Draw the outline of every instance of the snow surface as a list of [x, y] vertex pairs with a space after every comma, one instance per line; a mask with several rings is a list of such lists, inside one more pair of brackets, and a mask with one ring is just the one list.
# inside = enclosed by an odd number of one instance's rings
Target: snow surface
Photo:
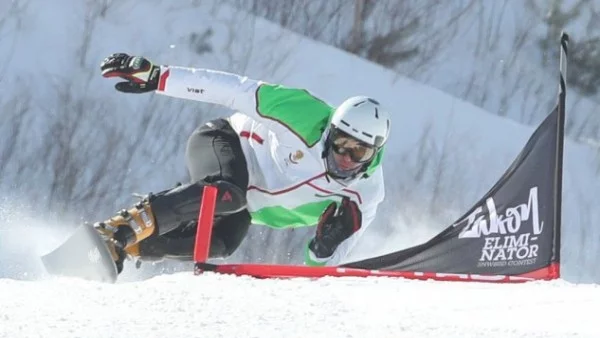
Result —
[[142, 283], [126, 283], [114, 285], [92, 283], [69, 279], [27, 282], [0, 279], [0, 337], [103, 337], [145, 337], [191, 338], [196, 337], [271, 337], [275, 338], [298, 337], [358, 337], [362, 338], [409, 337], [461, 338], [550, 337], [599, 337], [600, 329], [596, 321], [600, 302], [600, 287], [593, 285], [573, 285], [562, 281], [516, 285], [467, 284], [450, 282], [412, 281], [382, 278], [336, 278], [280, 280], [267, 280], [209, 274], [198, 276], [179, 273], [152, 278]]
[[[66, 235], [60, 221], [41, 213], [31, 220], [32, 207], [3, 193], [0, 220], [0, 337], [430, 337], [600, 337], [594, 321], [600, 303], [598, 285], [580, 283], [600, 282], [598, 264], [600, 211], [595, 207], [600, 184], [595, 171], [596, 149], [568, 140], [565, 150], [565, 178], [562, 265], [565, 280], [521, 285], [502, 285], [426, 282], [385, 279], [260, 280], [212, 275], [190, 276], [190, 265], [158, 264], [160, 270], [145, 265], [137, 272], [129, 263], [119, 285], [107, 285], [67, 279], [47, 279], [36, 257], [56, 244]], [[354, 257], [363, 257], [418, 244], [446, 226], [468, 208], [497, 180], [526, 142], [534, 129], [488, 113], [473, 105], [332, 48], [281, 30], [268, 22], [233, 17], [237, 26], [231, 28], [232, 12], [211, 2], [190, 2], [174, 5], [170, 2], [114, 1], [109, 14], [91, 28], [89, 51], [81, 61], [85, 69], [68, 67], [81, 39], [84, 13], [91, 12], [92, 3], [58, 0], [54, 2], [32, 1], [23, 12], [24, 20], [10, 18], [0, 32], [0, 50], [10, 72], [3, 72], [2, 93], [10, 92], [5, 83], [45, 83], [49, 76], [58, 84], [63, 76], [85, 84], [81, 92], [74, 88], [73, 95], [115, 103], [115, 117], [129, 116], [148, 103], [148, 96], [126, 96], [113, 92], [112, 84], [99, 78], [96, 67], [103, 56], [119, 50], [152, 56], [157, 62], [218, 68], [292, 86], [307, 87], [335, 105], [351, 94], [371, 94], [394, 110], [393, 132], [385, 163], [388, 196], [375, 224], [358, 246]], [[274, 241], [267, 243], [258, 230], [230, 261], [270, 261], [264, 252], [293, 253], [292, 249]], [[201, 32], [208, 27], [214, 28], [213, 52], [199, 56], [189, 48], [189, 32]], [[35, 107], [58, 108], [52, 86], [40, 86], [32, 99]], [[183, 161], [167, 163], [147, 178], [164, 187], [174, 180], [168, 174], [179, 170]], [[184, 123], [203, 105], [189, 101], [176, 117]], [[39, 117], [30, 128], [44, 127], [46, 110], [40, 109]], [[172, 99], [160, 97], [153, 102], [172, 103]], [[41, 191], [46, 182], [31, 179]], [[437, 208], [440, 216], [430, 219], [431, 210]], [[31, 64], [40, 65], [43, 71], [31, 71]], [[138, 25], [162, 20], [160, 25]], [[132, 22], [133, 32], [122, 28]], [[140, 175], [132, 169], [132, 180]], [[69, 11], [57, 10], [68, 5]]]

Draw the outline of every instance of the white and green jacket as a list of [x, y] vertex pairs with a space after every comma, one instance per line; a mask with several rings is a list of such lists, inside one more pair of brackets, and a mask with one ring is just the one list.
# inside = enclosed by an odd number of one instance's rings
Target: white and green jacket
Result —
[[383, 172], [380, 164], [383, 152], [379, 152], [363, 177], [346, 186], [326, 175], [325, 162], [322, 156], [326, 132], [334, 108], [305, 90], [275, 85], [220, 71], [169, 66], [162, 66], [157, 93], [175, 97], [222, 105], [236, 111], [228, 119], [234, 130], [239, 134], [243, 151], [248, 165], [249, 183], [247, 194], [248, 208], [254, 224], [260, 224], [279, 229], [295, 227], [315, 226], [323, 210], [333, 201], [340, 202], [343, 195], [357, 202], [362, 212], [363, 223], [361, 229], [339, 245], [335, 253], [327, 259], [319, 259], [306, 248], [306, 263], [310, 265], [338, 265], [355, 245], [360, 236], [374, 220], [377, 207], [384, 197]]

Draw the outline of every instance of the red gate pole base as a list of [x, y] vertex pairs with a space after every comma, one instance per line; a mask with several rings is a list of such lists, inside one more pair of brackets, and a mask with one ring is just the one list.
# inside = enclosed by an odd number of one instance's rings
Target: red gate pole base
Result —
[[204, 272], [208, 271], [213, 272], [217, 271], [217, 265], [201, 262], [195, 262], [194, 269], [194, 275], [200, 275]]

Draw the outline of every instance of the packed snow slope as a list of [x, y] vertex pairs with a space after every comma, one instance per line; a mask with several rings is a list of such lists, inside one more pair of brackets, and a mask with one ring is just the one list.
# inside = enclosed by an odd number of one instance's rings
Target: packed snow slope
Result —
[[[393, 114], [393, 128], [384, 164], [387, 179], [386, 200], [382, 205], [374, 226], [370, 228], [350, 259], [367, 257], [422, 243], [455, 220], [487, 191], [506, 169], [531, 135], [533, 128], [490, 114], [475, 106], [351, 55], [284, 30], [268, 22], [233, 11], [215, 0], [174, 5], [170, 2], [147, 3], [134, 1], [73, 3], [63, 0], [55, 3], [39, 1], [29, 2], [6, 19], [1, 29], [0, 49], [6, 61], [0, 100], [18, 99], [26, 85], [48, 83], [57, 85], [36, 86], [27, 98], [35, 115], [28, 124], [27, 144], [19, 148], [27, 159], [41, 155], [31, 152], [37, 141], [46, 144], [52, 141], [41, 138], [66, 97], [55, 91], [65, 81], [72, 81], [68, 98], [107, 105], [99, 121], [96, 114], [82, 119], [96, 129], [118, 129], [123, 119], [153, 117], [167, 129], [153, 125], [139, 146], [150, 145], [129, 153], [131, 164], [122, 181], [109, 180], [109, 185], [127, 184], [132, 190], [109, 199], [114, 205], [87, 205], [89, 211], [103, 210], [99, 217], [130, 204], [132, 192], [156, 191], [173, 185], [184, 171], [183, 151], [187, 132], [197, 125], [199, 112], [205, 111], [204, 119], [230, 113], [205, 104], [149, 95], [124, 95], [113, 90], [113, 82], [100, 77], [97, 64], [108, 54], [119, 51], [146, 55], [160, 63], [215, 68], [286, 85], [307, 88], [332, 104], [338, 104], [348, 96], [362, 94], [374, 96], [387, 106]], [[571, 281], [600, 281], [598, 265], [600, 209], [594, 207], [600, 184], [596, 171], [597, 159], [595, 148], [567, 140], [565, 155], [562, 262], [565, 278]], [[17, 160], [3, 164], [8, 171], [24, 175], [26, 179], [12, 179], [8, 172], [0, 183], [0, 190], [5, 201], [2, 229], [5, 233], [0, 244], [10, 242], [9, 229], [27, 226], [14, 214], [26, 214], [33, 207], [39, 219], [49, 219], [53, 215], [36, 207], [28, 196], [40, 196], [53, 183], [46, 165], [24, 166]], [[301, 229], [294, 232], [277, 232], [255, 227], [230, 262], [300, 262], [303, 244], [314, 229]], [[84, 171], [76, 176], [83, 180], [73, 188], [85, 190], [98, 182], [84, 180], [93, 175]], [[77, 144], [90, 141], [85, 131], [82, 140], [73, 135], [71, 156], [87, 156], [77, 152]], [[104, 163], [101, 156], [89, 152], [87, 170]], [[132, 130], [125, 124], [124, 147]], [[209, 29], [206, 41], [197, 37]], [[161, 22], [141, 27], [138, 22]], [[92, 138], [92, 142], [102, 142], [103, 138]], [[58, 10], [68, 5], [69, 11]]]
[[[85, 171], [75, 174], [80, 180], [72, 189], [83, 195], [90, 186], [101, 184], [112, 186], [124, 184], [131, 188], [107, 199], [112, 205], [86, 205], [86, 220], [102, 217], [132, 203], [130, 193], [156, 191], [173, 185], [185, 170], [183, 153], [186, 136], [197, 125], [200, 111], [204, 119], [231, 113], [206, 104], [150, 95], [124, 95], [113, 90], [113, 82], [100, 77], [97, 64], [108, 54], [121, 51], [148, 56], [160, 63], [215, 68], [286, 85], [306, 88], [333, 104], [338, 104], [348, 96], [362, 94], [374, 96], [391, 110], [393, 128], [384, 163], [387, 199], [382, 205], [374, 226], [370, 228], [350, 259], [370, 256], [418, 244], [453, 222], [487, 191], [506, 169], [531, 135], [533, 128], [491, 114], [475, 106], [334, 48], [309, 40], [270, 23], [235, 11], [214, 1], [191, 2], [175, 5], [168, 1], [152, 3], [129, 1], [99, 3], [60, 1], [54, 3], [31, 1], [7, 18], [1, 29], [0, 50], [6, 60], [1, 86], [4, 94], [0, 100], [18, 99], [26, 88], [36, 88], [25, 96], [35, 113], [28, 124], [27, 144], [18, 145], [24, 160], [39, 157], [41, 153], [31, 153], [36, 143], [51, 144], [53, 140], [41, 137], [63, 108], [60, 101], [66, 98], [84, 105], [99, 101], [106, 109], [95, 115], [97, 105], [84, 110], [82, 118], [90, 127], [72, 135], [70, 156], [84, 156], [88, 171], [104, 164], [103, 156], [77, 151], [79, 145], [90, 142], [102, 144], [106, 137], [90, 136], [88, 131], [124, 129], [120, 147], [132, 150], [128, 153], [116, 150], [107, 154], [116, 162], [128, 160], [131, 164], [118, 182], [110, 175], [100, 183], [89, 179], [93, 174]], [[567, 140], [565, 152], [563, 233], [563, 272], [570, 281], [600, 281], [598, 268], [600, 209], [595, 207], [600, 184], [596, 171], [598, 159], [594, 148]], [[39, 218], [51, 217], [34, 205], [46, 202], [44, 191], [52, 185], [52, 177], [61, 173], [48, 171], [48, 163], [24, 166], [16, 159], [4, 164], [8, 171], [0, 185], [2, 196], [23, 213], [34, 207]], [[261, 227], [252, 229], [248, 238], [230, 261], [299, 263], [304, 242], [314, 229], [275, 232]], [[138, 119], [155, 119], [144, 137], [132, 147], [134, 126], [118, 122]], [[18, 218], [4, 221], [4, 231], [13, 224], [23, 227]], [[71, 83], [68, 94], [56, 90], [65, 82]], [[139, 22], [161, 23], [140, 27]], [[547, 86], [557, 88], [557, 84], [549, 81]], [[207, 39], [198, 38], [208, 31]], [[67, 5], [70, 11], [59, 10]], [[69, 114], [62, 117], [69, 123]], [[56, 85], [31, 86], [45, 83]], [[42, 196], [35, 201], [30, 196]], [[4, 209], [15, 209], [5, 204]]]
[[0, 337], [84, 337], [88, 338], [137, 337], [201, 338], [258, 337], [286, 338], [290, 337], [423, 338], [474, 338], [567, 337], [594, 338], [600, 336], [597, 317], [600, 301], [600, 287], [593, 285], [574, 285], [561, 281], [520, 285], [500, 285], [413, 281], [395, 279], [325, 278], [317, 280], [265, 280], [208, 274], [201, 277], [180, 273], [156, 277], [148, 281], [113, 285], [90, 283], [68, 279], [31, 282], [0, 280]]

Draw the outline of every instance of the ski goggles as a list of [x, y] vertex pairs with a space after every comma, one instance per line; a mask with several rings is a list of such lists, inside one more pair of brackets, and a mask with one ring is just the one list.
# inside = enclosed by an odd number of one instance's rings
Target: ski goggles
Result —
[[362, 163], [370, 161], [374, 156], [377, 150], [374, 146], [369, 145], [361, 141], [342, 131], [336, 130], [331, 134], [331, 145], [332, 149], [336, 154], [343, 155], [347, 155], [351, 158], [353, 162]]

